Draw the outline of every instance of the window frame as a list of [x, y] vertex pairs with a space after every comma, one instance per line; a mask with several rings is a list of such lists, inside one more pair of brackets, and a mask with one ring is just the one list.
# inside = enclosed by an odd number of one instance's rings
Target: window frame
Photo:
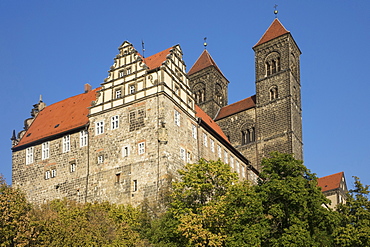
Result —
[[139, 142], [138, 145], [138, 154], [140, 155], [145, 154], [145, 150], [146, 152], [145, 147], [146, 149], [145, 145], [145, 141], [141, 142]]
[[116, 116], [112, 116], [111, 119], [111, 130], [114, 130], [119, 128], [119, 115], [114, 115]]
[[69, 152], [70, 150], [70, 135], [66, 135], [62, 137], [62, 152], [65, 153]]
[[104, 133], [104, 120], [99, 120], [101, 121], [96, 121], [95, 124], [95, 135], [100, 135]]
[[47, 142], [43, 142], [42, 145], [42, 160], [44, 160], [49, 159], [50, 155], [50, 143], [48, 140]]
[[26, 150], [26, 165], [29, 165], [33, 163], [34, 161], [34, 147], [28, 147]]
[[180, 126], [181, 126], [181, 116], [180, 112], [175, 109], [174, 112], [174, 119], [175, 125]]
[[86, 130], [81, 130], [80, 133], [80, 147], [84, 147], [88, 145], [88, 131]]

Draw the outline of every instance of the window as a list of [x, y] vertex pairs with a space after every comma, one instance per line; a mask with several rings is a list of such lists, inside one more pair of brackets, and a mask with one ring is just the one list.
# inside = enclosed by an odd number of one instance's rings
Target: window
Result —
[[278, 98], [278, 89], [276, 86], [270, 89], [270, 100], [273, 100]]
[[111, 128], [112, 130], [120, 128], [119, 127], [119, 116], [117, 115], [112, 117], [111, 118]]
[[71, 163], [70, 166], [70, 171], [71, 173], [76, 171], [76, 163]]
[[140, 155], [145, 153], [145, 142], [142, 142], [138, 143], [138, 154]]
[[203, 135], [203, 145], [206, 147], [208, 147], [208, 141], [207, 136], [204, 132]]
[[70, 135], [67, 135], [63, 137], [63, 153], [71, 151], [70, 150]]
[[97, 159], [97, 163], [100, 164], [102, 164], [104, 161], [104, 156], [103, 155], [99, 155]]
[[88, 142], [88, 132], [87, 130], [84, 130], [80, 131], [80, 147], [82, 147], [87, 146]]
[[104, 133], [104, 121], [99, 121], [95, 123], [95, 131], [96, 135], [99, 135]]
[[228, 164], [228, 154], [226, 150], [224, 152], [224, 163]]
[[122, 157], [128, 157], [129, 155], [129, 146], [124, 146], [122, 149]]
[[56, 169], [52, 169], [51, 172], [51, 178], [57, 177], [56, 176]]
[[123, 77], [125, 75], [124, 70], [120, 70], [122, 71], [119, 71], [119, 77]]
[[187, 162], [190, 163], [192, 159], [192, 155], [190, 151], [188, 151], [187, 154]]
[[194, 139], [197, 139], [197, 129], [195, 125], [193, 123], [192, 126], [192, 135]]
[[137, 109], [139, 110], [134, 110], [129, 112], [129, 131], [133, 131], [138, 130], [145, 126], [145, 121], [144, 123], [145, 117], [145, 109]]
[[240, 173], [239, 168], [239, 164], [240, 166], [239, 161], [236, 161], [235, 170], [238, 174]]
[[242, 131], [242, 145], [250, 143], [255, 141], [255, 128], [253, 127], [250, 128], [244, 131]]
[[176, 95], [180, 96], [180, 90], [179, 86], [175, 85], [175, 90], [174, 90]]
[[215, 152], [214, 140], [212, 139], [210, 139], [210, 146], [211, 152]]
[[234, 167], [234, 157], [232, 156], [230, 156], [230, 165], [233, 170]]
[[221, 160], [222, 156], [222, 152], [221, 147], [219, 144], [217, 147], [218, 155], [218, 156]]
[[177, 126], [180, 126], [180, 114], [176, 109], [174, 112], [174, 121]]
[[33, 157], [34, 147], [30, 147], [26, 149], [26, 163], [27, 165], [33, 163], [34, 159]]
[[245, 177], [245, 167], [243, 166], [241, 166], [241, 174], [244, 179]]
[[116, 181], [114, 182], [119, 183], [120, 183], [120, 178], [121, 174], [119, 173], [117, 173], [116, 176]]
[[49, 157], [49, 142], [46, 142], [42, 143], [42, 160], [48, 159]]
[[129, 88], [129, 94], [134, 94], [136, 92], [136, 88], [135, 85], [130, 85]]
[[45, 177], [46, 181], [48, 179], [50, 179], [50, 171], [46, 171], [45, 173]]
[[185, 161], [185, 149], [184, 148], [180, 148], [180, 159], [184, 161]]
[[115, 91], [115, 98], [117, 99], [122, 97], [122, 91], [123, 90], [119, 89]]
[[126, 70], [126, 74], [129, 75], [130, 75], [132, 71], [131, 72], [131, 67], [128, 67]]
[[135, 193], [138, 189], [138, 185], [137, 180], [133, 180], [133, 190]]

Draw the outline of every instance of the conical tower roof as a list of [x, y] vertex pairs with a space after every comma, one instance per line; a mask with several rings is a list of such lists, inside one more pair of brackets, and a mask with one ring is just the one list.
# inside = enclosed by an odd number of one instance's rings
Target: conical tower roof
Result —
[[254, 46], [253, 48], [257, 46], [267, 42], [285, 34], [290, 33], [290, 32], [285, 29], [285, 28], [277, 18], [276, 17], [270, 26], [266, 31], [259, 41]]
[[195, 73], [210, 66], [214, 66], [223, 76], [223, 74], [215, 62], [210, 55], [207, 50], [204, 50], [200, 56], [191, 68], [188, 73], [188, 75], [194, 74]]

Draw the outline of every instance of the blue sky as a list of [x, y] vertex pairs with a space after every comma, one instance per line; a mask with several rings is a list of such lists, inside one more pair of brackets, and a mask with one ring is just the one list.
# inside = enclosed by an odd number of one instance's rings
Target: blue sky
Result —
[[126, 39], [141, 49], [141, 40], [145, 41], [146, 57], [176, 44], [181, 44], [188, 71], [203, 50], [203, 38], [208, 37], [208, 50], [229, 81], [229, 104], [255, 94], [254, 54], [252, 48], [274, 19], [273, 6], [278, 5], [278, 18], [292, 34], [302, 52], [301, 67], [304, 157], [305, 165], [320, 177], [344, 170], [349, 186], [353, 181], [352, 176], [359, 176], [363, 183], [370, 184], [370, 143], [370, 116], [369, 103], [370, 81], [367, 74], [370, 70], [370, 48], [369, 16], [370, 1], [320, 1], [272, 0], [256, 1], [235, 0], [140, 1], [84, 0], [45, 1], [35, 0], [31, 1], [1, 0], [0, 5], [0, 71], [2, 116], [0, 138], [0, 171], [11, 183], [11, 145], [10, 138], [14, 128], [18, 133], [23, 127], [24, 119], [29, 118], [32, 105], [38, 102], [40, 93], [47, 105], [83, 92], [83, 85], [88, 82], [95, 88], [103, 81], [120, 44]]

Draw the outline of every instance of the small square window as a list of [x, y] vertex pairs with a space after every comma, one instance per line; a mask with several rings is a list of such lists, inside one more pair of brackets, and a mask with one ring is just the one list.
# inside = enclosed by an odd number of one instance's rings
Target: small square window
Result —
[[129, 92], [130, 94], [134, 94], [136, 92], [136, 88], [135, 85], [130, 85], [129, 88]]
[[104, 156], [103, 155], [99, 155], [97, 159], [97, 163], [100, 164], [102, 164], [104, 161]]
[[138, 143], [138, 154], [140, 155], [145, 153], [145, 142], [142, 142]]
[[123, 90], [119, 89], [115, 91], [115, 98], [118, 99], [122, 97], [122, 91]]

